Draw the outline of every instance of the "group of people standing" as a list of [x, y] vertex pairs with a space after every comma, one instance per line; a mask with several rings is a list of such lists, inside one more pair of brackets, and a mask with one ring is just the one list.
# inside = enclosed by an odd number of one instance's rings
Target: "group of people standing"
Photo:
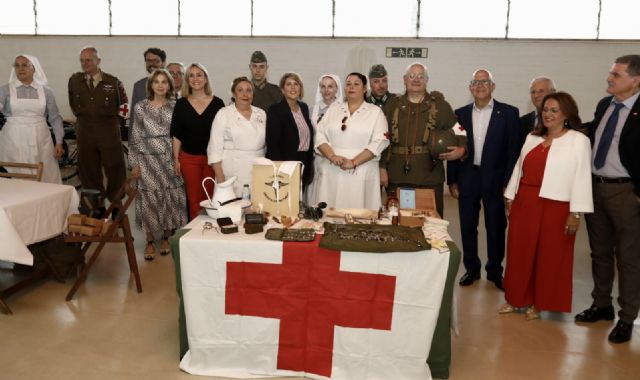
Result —
[[[526, 320], [540, 319], [540, 311], [571, 312], [572, 281], [575, 235], [581, 220], [586, 219], [591, 251], [594, 286], [591, 306], [575, 316], [575, 322], [586, 323], [616, 319], [611, 297], [616, 269], [619, 277], [619, 320], [608, 336], [610, 343], [622, 343], [630, 340], [640, 305], [640, 155], [637, 149], [640, 143], [640, 55], [626, 55], [616, 59], [607, 76], [607, 96], [598, 103], [593, 122], [582, 123], [575, 100], [567, 92], [556, 92], [554, 81], [546, 77], [538, 77], [531, 82], [530, 95], [536, 110], [520, 118], [516, 108], [497, 101], [491, 95], [496, 85], [490, 72], [484, 68], [475, 71], [469, 86], [474, 102], [455, 111], [458, 122], [467, 130], [468, 144], [463, 159], [448, 163], [447, 180], [452, 196], [458, 199], [463, 248], [463, 259], [466, 272], [459, 280], [460, 286], [468, 286], [480, 279], [481, 263], [478, 256], [477, 237], [480, 206], [484, 209], [488, 259], [486, 265], [487, 279], [505, 291], [506, 302], [497, 312], [505, 314], [523, 310]], [[506, 271], [503, 280], [504, 240], [508, 224]]]
[[[267, 82], [268, 60], [260, 50], [250, 57], [251, 78], [239, 76], [231, 84], [232, 101], [228, 106], [213, 92], [206, 67], [196, 62], [186, 67], [177, 61], [166, 65], [166, 52], [152, 47], [143, 53], [148, 74], [134, 85], [131, 108], [128, 162], [132, 177], [138, 178], [139, 198], [136, 203], [136, 223], [147, 235], [146, 259], [152, 260], [157, 251], [154, 239], [160, 235], [160, 254], [169, 253], [168, 236], [200, 212], [200, 202], [206, 198], [201, 180], [212, 176], [218, 184], [236, 175], [235, 191], [238, 196], [244, 184], [250, 184], [253, 159], [263, 157], [276, 161], [299, 161], [303, 164], [302, 183], [307, 203], [324, 202], [333, 207], [378, 209], [381, 203], [380, 185], [391, 191], [399, 187], [429, 188], [435, 191], [437, 212], [444, 215], [443, 198], [445, 178], [452, 196], [458, 200], [465, 270], [459, 284], [466, 287], [481, 278], [481, 264], [477, 244], [479, 213], [483, 207], [488, 246], [487, 279], [505, 291], [506, 304], [498, 311], [504, 314], [524, 309], [527, 320], [540, 318], [540, 310], [571, 311], [573, 248], [580, 221], [586, 219], [592, 253], [594, 282], [593, 305], [575, 317], [579, 323], [614, 319], [611, 293], [616, 267], [620, 277], [619, 322], [608, 337], [614, 343], [628, 342], [640, 304], [640, 119], [640, 55], [630, 55], [617, 58], [607, 78], [609, 96], [598, 104], [593, 122], [582, 124], [575, 101], [567, 92], [557, 92], [550, 77], [534, 78], [529, 89], [535, 111], [520, 118], [518, 109], [492, 97], [496, 84], [489, 69], [476, 69], [468, 86], [474, 102], [454, 110], [440, 92], [426, 90], [429, 78], [427, 66], [416, 62], [408, 66], [403, 76], [405, 92], [398, 95], [388, 92], [388, 75], [383, 65], [373, 65], [368, 76], [355, 72], [346, 76], [343, 83], [336, 74], [324, 74], [318, 79], [314, 107], [303, 103], [304, 85], [298, 73], [286, 72], [277, 85]], [[121, 80], [100, 70], [100, 57], [96, 49], [88, 46], [79, 53], [82, 70], [69, 79], [69, 102], [77, 121], [80, 178], [85, 188], [95, 188], [112, 202], [127, 177], [119, 127], [128, 102]], [[62, 120], [37, 58], [24, 54], [16, 57], [9, 84], [0, 87], [0, 109], [8, 118], [0, 137], [0, 160], [45, 163], [45, 181], [61, 182], [55, 159], [61, 154]], [[49, 136], [46, 120], [53, 126], [54, 142]], [[502, 271], [507, 227], [505, 276]], [[103, 169], [108, 181], [104, 189]]]

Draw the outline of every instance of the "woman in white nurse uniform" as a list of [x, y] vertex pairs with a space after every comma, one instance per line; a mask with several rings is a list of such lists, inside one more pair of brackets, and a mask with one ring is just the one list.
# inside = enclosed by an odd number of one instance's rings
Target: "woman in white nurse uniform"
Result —
[[[8, 120], [0, 132], [0, 161], [30, 163], [43, 162], [44, 168], [42, 182], [61, 183], [61, 178], [57, 160], [62, 155], [63, 123], [53, 93], [46, 85], [47, 79], [37, 59], [31, 55], [22, 54], [15, 58], [13, 67], [8, 84], [0, 87], [0, 110]], [[48, 128], [47, 121], [52, 125], [56, 142], [55, 147]]]
[[318, 165], [318, 171], [314, 180], [314, 197], [311, 201], [312, 205], [325, 201], [329, 207], [344, 208], [366, 208], [372, 210], [378, 210], [381, 204], [379, 169], [380, 154], [390, 144], [387, 135], [387, 121], [380, 107], [365, 102], [364, 98], [367, 90], [367, 78], [359, 73], [352, 73], [347, 76], [345, 83], [346, 103], [333, 103], [317, 126], [315, 138], [315, 151], [323, 156]]
[[233, 184], [236, 196], [240, 196], [244, 184], [252, 186], [252, 174], [253, 162], [255, 158], [264, 157], [265, 151], [266, 115], [264, 111], [252, 105], [253, 97], [253, 88], [249, 79], [245, 77], [238, 77], [233, 80], [231, 91], [233, 95], [234, 102], [220, 110], [213, 121], [210, 138], [207, 150], [208, 154], [208, 161], [215, 173], [216, 183], [220, 184], [235, 175], [237, 179]]

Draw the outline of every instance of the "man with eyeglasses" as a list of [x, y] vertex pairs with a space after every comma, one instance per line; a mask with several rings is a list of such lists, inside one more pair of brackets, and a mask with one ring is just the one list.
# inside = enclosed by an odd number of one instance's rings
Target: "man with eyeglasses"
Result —
[[382, 107], [390, 99], [397, 95], [388, 91], [388, 76], [387, 71], [382, 64], [377, 64], [372, 66], [369, 72], [370, 88], [370, 92], [365, 100], [369, 103]]
[[282, 91], [278, 86], [267, 81], [267, 72], [269, 67], [267, 61], [266, 55], [260, 51], [254, 51], [251, 56], [249, 65], [251, 73], [251, 80], [253, 87], [253, 100], [252, 105], [261, 108], [266, 112], [272, 104], [280, 102], [282, 98]]
[[520, 123], [521, 133], [519, 145], [520, 149], [522, 147], [527, 136], [539, 121], [542, 107], [542, 102], [545, 96], [551, 93], [555, 93], [556, 91], [554, 82], [551, 78], [544, 76], [540, 76], [533, 79], [530, 84], [530, 93], [531, 101], [535, 108], [534, 111], [522, 116], [520, 119]]
[[448, 163], [447, 178], [451, 195], [458, 200], [463, 250], [463, 261], [466, 271], [459, 281], [460, 286], [468, 286], [480, 279], [481, 263], [478, 253], [478, 224], [481, 205], [484, 210], [488, 260], [486, 265], [487, 279], [493, 282], [497, 288], [503, 290], [502, 263], [504, 258], [506, 221], [503, 197], [504, 190], [509, 180], [519, 153], [519, 112], [517, 108], [493, 99], [492, 94], [496, 86], [489, 71], [485, 69], [479, 69], [474, 72], [469, 87], [474, 102], [455, 110], [458, 121], [468, 133], [467, 148], [468, 155], [465, 159]]
[[172, 77], [174, 83], [175, 99], [181, 98], [181, 90], [183, 83], [185, 72], [185, 67], [183, 63], [179, 62], [171, 62], [167, 64], [166, 68]]
[[[130, 107], [131, 112], [129, 118], [128, 139], [131, 135], [131, 129], [134, 124], [135, 114], [134, 110], [137, 103], [147, 97], [146, 88], [148, 77], [147, 75], [134, 83]], [[146, 71], [150, 74], [156, 69], [165, 67], [166, 56], [166, 52], [158, 48], [148, 48], [144, 53]]]
[[616, 318], [611, 296], [616, 270], [618, 270], [618, 288], [619, 320], [607, 338], [610, 342], [618, 344], [631, 340], [633, 325], [640, 308], [640, 98], [640, 55], [626, 55], [616, 59], [609, 72], [606, 91], [611, 95], [601, 99], [596, 108], [593, 122], [586, 123], [592, 143], [592, 162], [591, 160], [594, 213], [585, 215], [590, 244], [594, 285], [592, 293], [593, 305], [574, 317], [576, 321], [591, 323], [601, 320], [611, 321]]
[[[443, 160], [457, 160], [465, 154], [466, 132], [458, 126], [453, 110], [442, 94], [436, 91], [427, 92], [428, 74], [426, 66], [416, 61], [408, 66], [404, 75], [405, 93], [388, 100], [383, 109], [388, 122], [390, 146], [382, 153], [380, 161], [380, 175], [381, 185], [392, 191], [399, 187], [422, 188], [434, 189], [436, 197], [436, 208], [439, 214], [443, 216], [443, 189], [445, 176]], [[433, 151], [430, 141], [438, 134], [442, 136], [450, 135], [451, 144], [447, 144], [444, 153]]]

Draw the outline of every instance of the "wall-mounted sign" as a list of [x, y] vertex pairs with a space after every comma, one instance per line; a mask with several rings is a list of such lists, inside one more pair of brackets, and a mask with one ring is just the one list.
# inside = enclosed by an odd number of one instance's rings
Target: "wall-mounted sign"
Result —
[[428, 52], [428, 48], [399, 47], [386, 47], [386, 58], [427, 58]]

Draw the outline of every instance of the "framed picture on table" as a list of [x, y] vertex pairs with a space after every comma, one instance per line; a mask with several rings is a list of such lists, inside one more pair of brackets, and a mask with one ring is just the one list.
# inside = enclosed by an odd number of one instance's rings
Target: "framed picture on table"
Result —
[[416, 209], [416, 190], [413, 188], [399, 188], [399, 192], [398, 196], [401, 209]]

